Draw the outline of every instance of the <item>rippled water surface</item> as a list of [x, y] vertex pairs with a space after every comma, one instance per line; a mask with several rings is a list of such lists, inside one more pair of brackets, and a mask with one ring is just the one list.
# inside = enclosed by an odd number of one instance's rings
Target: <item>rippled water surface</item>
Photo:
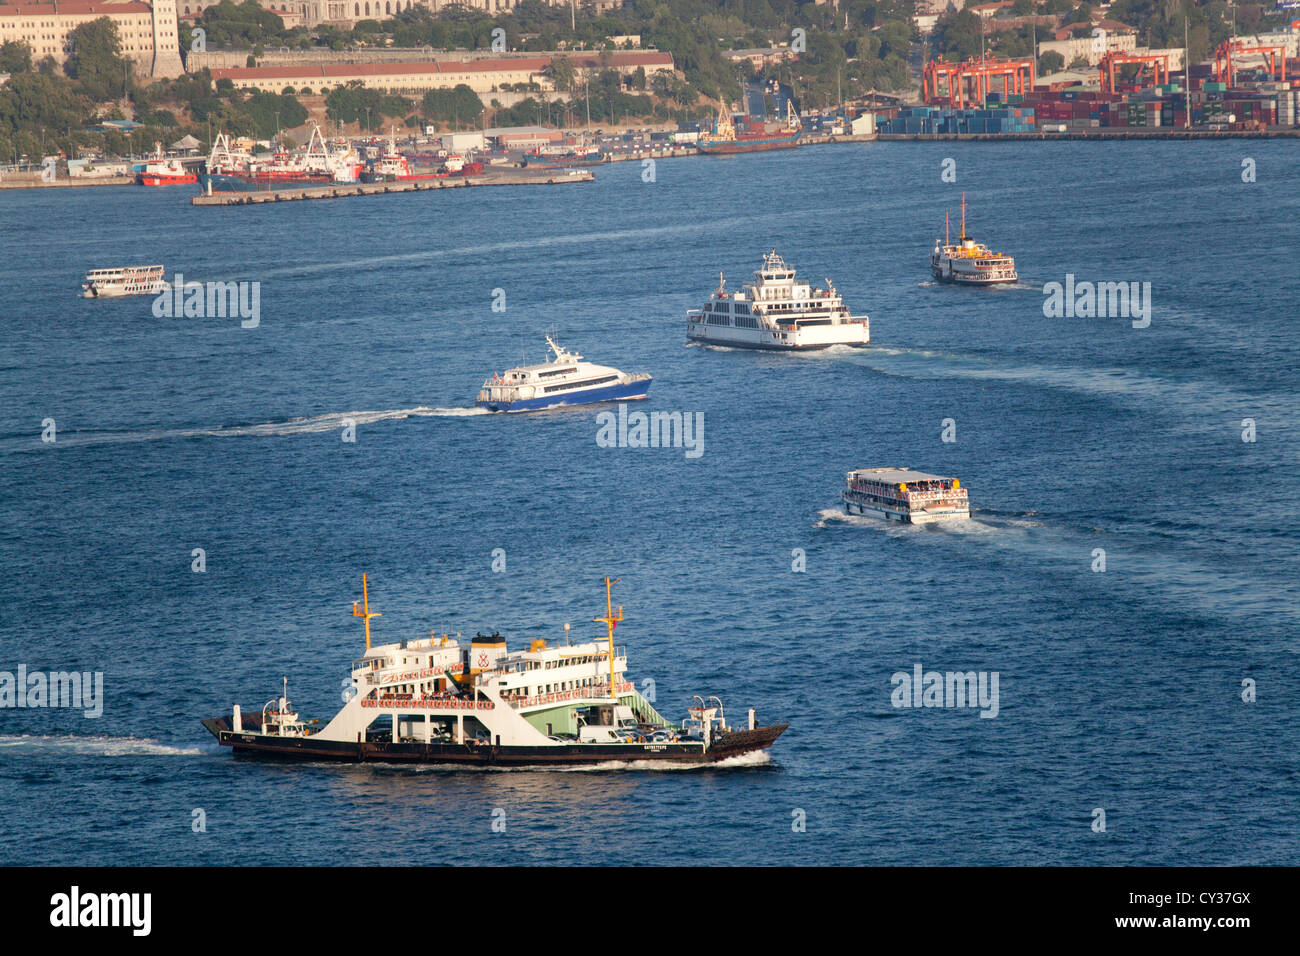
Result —
[[[1288, 142], [1227, 143], [864, 144], [741, 157], [660, 161], [651, 184], [633, 162], [599, 168], [594, 184], [449, 192], [226, 209], [191, 208], [186, 188], [11, 191], [0, 196], [0, 670], [100, 670], [107, 699], [99, 720], [60, 710], [0, 710], [0, 863], [571, 863], [1202, 864], [1300, 863], [1297, 829], [1297, 406], [1300, 396], [1295, 260], [1300, 171]], [[602, 574], [619, 575], [632, 677], [654, 679], [659, 710], [679, 718], [695, 692], [722, 695], [732, 720], [789, 721], [770, 758], [713, 769], [489, 772], [265, 763], [218, 750], [198, 720], [271, 698], [284, 675], [303, 714], [328, 718], [363, 635], [349, 611], [366, 571], [381, 639], [500, 629], [513, 643], [595, 628]], [[598, 448], [595, 408], [494, 417], [471, 407], [482, 378], [540, 353], [548, 331], [592, 360], [655, 375], [648, 409], [704, 413], [704, 450]], [[853, 309], [871, 314], [873, 348], [789, 356], [686, 345], [683, 317], [725, 274], [735, 288], [774, 246], [809, 279], [831, 276]], [[84, 302], [75, 293], [87, 268], [157, 261], [189, 278], [261, 281], [261, 321], [154, 318], [148, 299]], [[841, 515], [837, 493], [848, 468], [894, 464], [959, 476], [971, 492], [973, 519], [961, 527], [899, 527]], [[925, 256], [966, 189], [973, 234], [1016, 256], [1022, 281], [997, 291], [931, 285]], [[923, 668], [999, 672], [999, 713], [892, 707], [891, 674]], [[1078, 280], [1151, 282], [1151, 321], [1044, 318], [1043, 285]], [[957, 159], [957, 186], [938, 180], [946, 156]], [[1257, 160], [1258, 182], [1240, 182], [1245, 155]], [[57, 442], [41, 443], [42, 420], [56, 421]], [[1106, 809], [1107, 833], [1092, 832], [1093, 809]], [[506, 550], [506, 572], [491, 573], [493, 549]], [[194, 809], [206, 811], [207, 833], [191, 832]]]

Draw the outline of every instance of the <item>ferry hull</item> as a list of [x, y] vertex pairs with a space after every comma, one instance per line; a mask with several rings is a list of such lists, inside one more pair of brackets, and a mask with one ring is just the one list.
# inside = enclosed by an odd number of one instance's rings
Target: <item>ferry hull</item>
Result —
[[698, 334], [688, 331], [687, 336], [689, 340], [711, 345], [733, 348], [791, 352], [817, 351], [837, 346], [845, 346], [853, 348], [870, 348], [870, 341], [834, 341], [799, 343], [783, 343], [770, 341], [763, 339], [733, 339], [704, 334]]
[[1018, 276], [1014, 274], [1006, 277], [985, 277], [957, 272], [946, 273], [939, 267], [932, 267], [932, 274], [937, 281], [960, 285], [967, 285], [984, 286], [1000, 284], [1013, 284], [1018, 281]]
[[950, 520], [963, 520], [969, 518], [969, 509], [934, 512], [915, 511], [907, 512], [885, 509], [862, 504], [848, 499], [843, 499], [845, 514], [873, 517], [888, 521], [898, 521], [902, 523], [925, 524]]
[[652, 380], [645, 379], [563, 396], [551, 396], [510, 402], [482, 400], [476, 402], [477, 406], [486, 408], [492, 411], [517, 412], [539, 410], [556, 407], [596, 403], [600, 402], [643, 399], [647, 397]]
[[[356, 763], [377, 762], [402, 764], [519, 767], [542, 767], [624, 763], [634, 761], [673, 765], [708, 764], [769, 748], [788, 727], [787, 723], [729, 733], [706, 750], [698, 743], [559, 744], [552, 746], [493, 746], [488, 744], [359, 742], [333, 741], [310, 737], [275, 737], [232, 730], [229, 716], [202, 721], [222, 746], [231, 747], [234, 752], [281, 759]], [[251, 715], [255, 725], [258, 715]], [[251, 723], [247, 714], [242, 720]]]

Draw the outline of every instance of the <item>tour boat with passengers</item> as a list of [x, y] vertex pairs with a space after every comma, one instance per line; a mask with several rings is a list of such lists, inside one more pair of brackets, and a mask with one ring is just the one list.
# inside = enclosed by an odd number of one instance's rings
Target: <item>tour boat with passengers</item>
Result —
[[477, 397], [476, 405], [494, 411], [529, 411], [561, 406], [607, 401], [623, 401], [646, 398], [652, 381], [651, 375], [644, 373], [626, 373], [614, 368], [586, 362], [582, 355], [565, 350], [547, 336], [549, 358], [540, 364], [520, 366], [492, 376], [485, 381]]
[[345, 680], [345, 706], [325, 725], [301, 718], [288, 699], [286, 678], [281, 695], [247, 711], [235, 703], [230, 714], [202, 722], [218, 741], [238, 753], [311, 760], [512, 767], [634, 763], [667, 765], [708, 764], [769, 748], [788, 727], [785, 723], [759, 727], [752, 708], [743, 727], [730, 726], [718, 697], [698, 695], [680, 724], [665, 719], [627, 676], [626, 650], [614, 644], [615, 627], [624, 620], [622, 607], [612, 605], [611, 587], [618, 579], [605, 578], [606, 614], [594, 620], [605, 625], [604, 634], [587, 641], [571, 642], [567, 623], [562, 641], [533, 638], [526, 649], [509, 650], [500, 634], [476, 635], [469, 643], [444, 635], [371, 646], [371, 619], [381, 615], [368, 604], [368, 582], [363, 574], [363, 600], [353, 604], [353, 615], [365, 619], [366, 653], [352, 665], [350, 681]]
[[945, 213], [945, 236], [942, 243], [937, 239], [930, 258], [932, 275], [940, 281], [970, 285], [990, 285], [1016, 282], [1018, 277], [1016, 272], [1014, 258], [1003, 253], [994, 252], [988, 247], [966, 234], [966, 200], [963, 192], [962, 199], [962, 229], [957, 244], [951, 244], [948, 217]]
[[754, 272], [754, 281], [746, 283], [741, 291], [728, 293], [724, 277], [719, 274], [719, 285], [702, 308], [687, 311], [687, 335], [689, 339], [725, 346], [788, 351], [821, 349], [836, 345], [863, 347], [869, 345], [870, 333], [868, 316], [853, 316], [829, 278], [824, 289], [813, 289], [808, 282], [795, 281], [795, 273], [774, 250], [764, 256], [762, 266]]
[[842, 497], [846, 514], [863, 515], [916, 524], [928, 523], [943, 520], [969, 518], [969, 505], [967, 489], [963, 488], [958, 479], [936, 476], [909, 469], [874, 468], [848, 471]]

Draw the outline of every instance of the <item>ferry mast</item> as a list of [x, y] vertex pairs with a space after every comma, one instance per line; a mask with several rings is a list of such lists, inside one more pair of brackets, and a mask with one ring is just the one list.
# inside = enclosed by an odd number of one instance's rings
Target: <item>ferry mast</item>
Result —
[[364, 618], [365, 636], [365, 646], [367, 651], [371, 650], [370, 618], [383, 615], [379, 612], [370, 612], [368, 602], [368, 590], [367, 575], [363, 572], [363, 602], [353, 602], [352, 616]]
[[612, 585], [622, 579], [612, 579], [605, 577], [604, 582], [606, 587], [607, 603], [607, 616], [595, 618], [595, 622], [605, 623], [607, 627], [608, 647], [610, 674], [610, 688], [611, 698], [617, 702], [615, 673], [614, 631], [618, 623], [623, 621], [623, 610], [621, 605], [615, 609], [612, 605], [611, 591]]

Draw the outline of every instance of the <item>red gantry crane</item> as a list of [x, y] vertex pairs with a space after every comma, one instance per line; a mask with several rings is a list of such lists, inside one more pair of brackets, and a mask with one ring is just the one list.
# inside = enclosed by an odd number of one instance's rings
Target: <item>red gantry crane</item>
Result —
[[1035, 81], [1035, 64], [1032, 58], [972, 58], [962, 63], [950, 63], [939, 57], [926, 63], [923, 72], [923, 99], [928, 104], [942, 104], [958, 108], [973, 104], [982, 104], [989, 92], [994, 92], [993, 81], [1001, 77], [1001, 92], [1005, 94], [1022, 94], [1032, 89]]
[[1113, 50], [1104, 54], [1100, 62], [1100, 87], [1103, 92], [1116, 93], [1115, 82], [1116, 67], [1135, 64], [1140, 66], [1151, 65], [1153, 69], [1153, 85], [1158, 86], [1169, 82], [1170, 71], [1168, 54], [1139, 54]]
[[1226, 83], [1230, 86], [1235, 85], [1235, 71], [1241, 68], [1240, 64], [1234, 65], [1233, 58], [1248, 54], [1258, 54], [1263, 58], [1268, 73], [1280, 82], [1286, 82], [1286, 58], [1287, 48], [1281, 45], [1263, 46], [1246, 46], [1242, 41], [1229, 39], [1221, 43], [1215, 52], [1214, 74], [1216, 81]]

